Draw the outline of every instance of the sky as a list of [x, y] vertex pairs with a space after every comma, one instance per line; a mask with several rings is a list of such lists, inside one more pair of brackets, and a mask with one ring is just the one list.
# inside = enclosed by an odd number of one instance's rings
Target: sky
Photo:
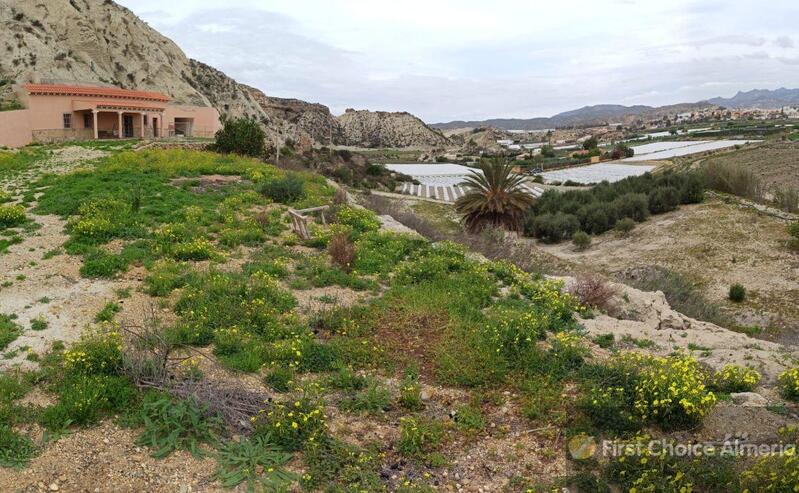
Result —
[[697, 101], [718, 96], [731, 97], [739, 90], [789, 88], [799, 87], [799, 0], [560, 0], [554, 1], [526, 0], [205, 0], [118, 0], [158, 31], [175, 41], [187, 55], [220, 69], [238, 81], [257, 87], [272, 96], [296, 98], [327, 105], [337, 115], [347, 108], [411, 112], [429, 123], [501, 117], [528, 118], [546, 116], [592, 104], [659, 105]]

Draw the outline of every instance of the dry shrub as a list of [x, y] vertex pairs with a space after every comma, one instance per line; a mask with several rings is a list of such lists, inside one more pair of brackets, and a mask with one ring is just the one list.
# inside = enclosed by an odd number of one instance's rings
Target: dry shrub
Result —
[[568, 289], [569, 293], [578, 299], [582, 305], [589, 307], [600, 309], [604, 311], [609, 311], [612, 307], [611, 301], [616, 293], [616, 289], [607, 282], [599, 277], [594, 275], [584, 275], [576, 278]]
[[328, 244], [328, 252], [330, 255], [333, 262], [342, 268], [346, 272], [350, 272], [354, 263], [356, 254], [355, 247], [346, 234], [335, 234], [330, 240]]
[[337, 188], [333, 198], [333, 204], [338, 205], [346, 205], [348, 202], [348, 198], [347, 193], [342, 187]]
[[255, 216], [255, 220], [262, 229], [266, 229], [270, 225], [272, 220], [268, 211], [259, 211]]

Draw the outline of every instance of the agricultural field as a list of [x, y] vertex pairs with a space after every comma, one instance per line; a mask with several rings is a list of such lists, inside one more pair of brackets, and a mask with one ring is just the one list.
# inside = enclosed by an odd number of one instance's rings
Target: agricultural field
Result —
[[761, 177], [767, 188], [772, 188], [776, 186], [790, 186], [799, 190], [799, 142], [793, 141], [786, 142], [768, 142], [754, 148], [739, 150], [735, 152], [725, 153], [707, 158], [701, 164], [720, 162], [740, 164], [749, 168]]
[[[744, 433], [760, 443], [795, 442], [799, 377], [794, 346], [754, 338], [675, 311], [659, 294], [591, 276], [551, 277], [521, 268], [495, 248], [490, 260], [456, 241], [432, 241], [356, 203], [332, 182], [311, 173], [286, 171], [256, 159], [187, 149], [143, 150], [123, 146], [55, 146], [0, 153], [3, 203], [0, 207], [0, 234], [9, 241], [0, 253], [0, 491], [93, 491], [111, 486], [122, 491], [536, 492], [561, 491], [786, 491], [798, 476], [791, 456], [756, 458], [647, 456], [645, 460], [583, 455], [581, 446], [604, 439], [645, 440], [644, 435], [671, 441], [721, 440], [729, 433]], [[637, 226], [622, 245], [602, 236], [583, 259], [552, 247], [544, 258], [568, 257], [568, 264], [594, 263], [615, 272], [614, 254], [651, 263], [647, 246], [675, 268], [691, 247], [698, 250], [689, 262], [699, 276], [718, 268], [721, 282], [742, 281], [753, 295], [747, 303], [788, 304], [790, 274], [779, 275], [780, 268], [796, 273], [795, 257], [781, 253], [776, 225], [714, 201], [670, 211]], [[437, 219], [432, 230], [464, 239], [443, 205], [415, 202], [404, 210]], [[287, 210], [327, 206], [325, 223], [313, 221], [308, 239], [294, 233]], [[719, 208], [732, 211], [725, 232], [707, 247], [679, 231], [687, 226], [708, 237]], [[500, 234], [482, 242], [497, 247], [511, 240]], [[770, 256], [754, 253], [757, 234]], [[667, 239], [653, 241], [654, 232], [672, 231]], [[735, 253], [720, 246], [735, 243]]]

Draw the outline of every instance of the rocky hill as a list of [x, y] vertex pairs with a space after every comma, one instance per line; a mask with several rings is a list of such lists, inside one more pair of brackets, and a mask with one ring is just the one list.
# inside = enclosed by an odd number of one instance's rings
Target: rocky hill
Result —
[[728, 108], [750, 108], [775, 109], [791, 105], [799, 105], [799, 89], [792, 89], [780, 88], [775, 90], [771, 90], [757, 89], [749, 91], [739, 91], [736, 95], [731, 98], [725, 98], [719, 97], [708, 100], [707, 102]]
[[344, 144], [346, 140], [341, 127], [336, 119], [331, 113], [328, 107], [317, 103], [309, 103], [301, 100], [284, 98], [270, 97], [258, 89], [243, 85], [239, 85], [258, 103], [260, 109], [271, 119], [282, 124], [281, 130], [296, 141], [309, 140], [320, 144], [333, 145]]
[[239, 83], [222, 72], [199, 61], [189, 59], [176, 44], [153, 29], [129, 10], [110, 0], [49, 0], [45, 2], [32, 2], [28, 0], [1, 0], [0, 5], [0, 76], [20, 82], [47, 82], [111, 85], [124, 88], [156, 91], [168, 94], [176, 103], [216, 107], [222, 115], [254, 118], [263, 124], [270, 139], [331, 145], [344, 145], [364, 142], [377, 147], [434, 146], [447, 143], [445, 139], [412, 115], [359, 112], [357, 118], [345, 117], [337, 120], [325, 106], [297, 100], [271, 97], [259, 90]]
[[447, 146], [451, 143], [444, 135], [428, 126], [418, 118], [406, 112], [391, 112], [358, 110], [348, 109], [344, 114], [339, 116], [337, 120], [341, 126], [346, 140], [346, 145], [364, 147], [442, 147]]

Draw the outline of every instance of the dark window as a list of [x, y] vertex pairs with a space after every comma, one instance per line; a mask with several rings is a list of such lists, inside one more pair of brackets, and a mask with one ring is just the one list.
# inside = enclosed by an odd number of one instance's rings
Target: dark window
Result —
[[89, 128], [93, 128], [93, 121], [92, 114], [90, 113], [84, 113], [83, 116], [83, 124], [84, 128], [88, 129]]
[[68, 129], [72, 127], [72, 117], [71, 113], [64, 113], [63, 116], [63, 125], [65, 129]]
[[148, 115], [143, 115], [143, 123], [146, 127], [148, 124]]

